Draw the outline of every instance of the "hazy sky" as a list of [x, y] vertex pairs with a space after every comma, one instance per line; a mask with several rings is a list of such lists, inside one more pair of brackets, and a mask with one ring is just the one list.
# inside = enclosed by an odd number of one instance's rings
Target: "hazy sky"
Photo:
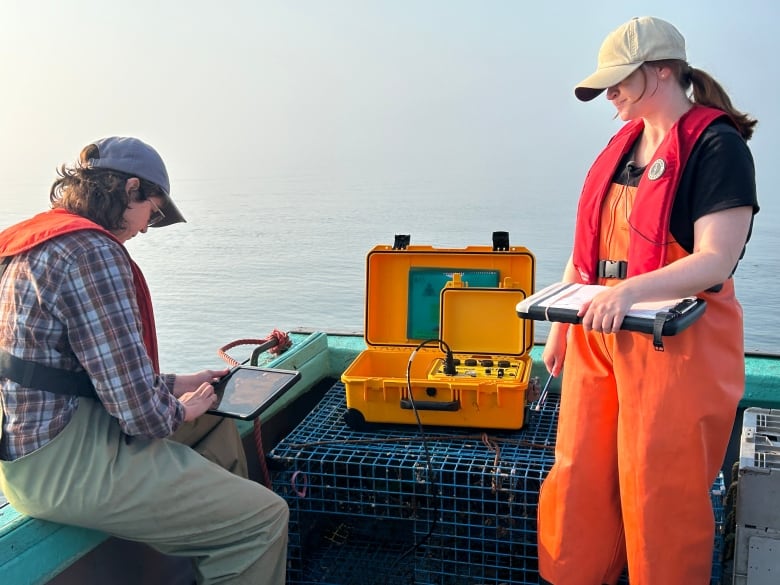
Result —
[[602, 37], [632, 16], [651, 14], [671, 20], [687, 38], [690, 64], [708, 71], [725, 86], [737, 106], [760, 119], [753, 146], [764, 208], [778, 179], [778, 73], [780, 1], [766, 0], [532, 2], [525, 0], [326, 0], [177, 1], [169, 0], [1, 0], [0, 5], [0, 129], [0, 171], [4, 180], [2, 200], [40, 184], [43, 197], [31, 209], [40, 209], [58, 164], [74, 160], [81, 147], [95, 138], [113, 134], [140, 136], [155, 146], [167, 161], [174, 192], [183, 193], [191, 182], [232, 179], [249, 182], [270, 175], [357, 177], [436, 176], [459, 173], [489, 177], [501, 174], [555, 181], [564, 169], [579, 184], [588, 163], [618, 125], [604, 97], [585, 105], [574, 100], [573, 85], [593, 71]]

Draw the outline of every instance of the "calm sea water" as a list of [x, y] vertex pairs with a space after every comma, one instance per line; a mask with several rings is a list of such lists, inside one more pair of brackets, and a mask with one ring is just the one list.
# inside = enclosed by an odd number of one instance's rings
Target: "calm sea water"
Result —
[[[217, 355], [218, 348], [236, 339], [265, 337], [273, 328], [363, 331], [365, 256], [376, 244], [391, 244], [395, 234], [410, 234], [412, 243], [446, 247], [490, 244], [493, 230], [509, 231], [511, 244], [531, 249], [537, 260], [536, 288], [558, 281], [570, 250], [578, 186], [527, 185], [517, 176], [502, 182], [473, 179], [366, 181], [311, 177], [268, 177], [245, 183], [191, 182], [175, 184], [177, 201], [189, 223], [151, 231], [130, 241], [127, 246], [149, 280], [156, 312], [163, 370], [176, 373], [225, 365]], [[780, 353], [780, 303], [773, 293], [779, 266], [780, 234], [770, 227], [777, 224], [777, 212], [762, 201], [752, 240], [737, 273], [737, 292], [745, 310], [746, 350]], [[47, 207], [47, 188], [20, 185], [0, 212], [0, 228]], [[229, 351], [237, 359], [248, 357], [251, 347]], [[537, 326], [536, 338], [543, 338], [547, 330]]]

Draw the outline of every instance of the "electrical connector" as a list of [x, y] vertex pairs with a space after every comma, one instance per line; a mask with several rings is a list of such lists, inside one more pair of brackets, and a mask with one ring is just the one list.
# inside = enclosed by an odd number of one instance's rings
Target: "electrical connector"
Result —
[[457, 372], [454, 362], [453, 352], [448, 348], [446, 351], [446, 356], [444, 362], [444, 366], [443, 370], [445, 375], [450, 376], [456, 376]]

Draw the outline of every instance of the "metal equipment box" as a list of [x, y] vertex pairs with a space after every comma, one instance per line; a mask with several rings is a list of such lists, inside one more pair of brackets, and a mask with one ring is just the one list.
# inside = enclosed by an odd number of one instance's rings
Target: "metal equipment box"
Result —
[[520, 429], [524, 424], [531, 365], [530, 351], [533, 344], [533, 321], [518, 320], [515, 311], [516, 304], [534, 292], [535, 258], [527, 248], [508, 246], [496, 246], [496, 232], [493, 246], [472, 246], [456, 249], [445, 249], [428, 246], [378, 245], [368, 253], [366, 270], [365, 339], [368, 346], [343, 373], [347, 404], [346, 422], [355, 430], [367, 423], [416, 424], [418, 415], [423, 425], [505, 429]]
[[780, 410], [756, 408], [747, 408], [744, 414], [740, 451], [736, 507], [736, 538], [734, 556], [733, 585], [777, 585], [780, 581]]

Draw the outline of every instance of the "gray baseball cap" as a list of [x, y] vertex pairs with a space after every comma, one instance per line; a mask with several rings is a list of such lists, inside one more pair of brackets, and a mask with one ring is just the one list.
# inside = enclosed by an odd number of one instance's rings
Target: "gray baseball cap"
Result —
[[98, 157], [89, 158], [86, 162], [87, 168], [98, 168], [114, 170], [149, 181], [160, 187], [166, 196], [161, 207], [163, 213], [165, 217], [152, 227], [162, 227], [186, 221], [170, 196], [170, 182], [164, 162], [156, 150], [137, 138], [112, 136], [100, 139], [92, 143], [98, 148]]

